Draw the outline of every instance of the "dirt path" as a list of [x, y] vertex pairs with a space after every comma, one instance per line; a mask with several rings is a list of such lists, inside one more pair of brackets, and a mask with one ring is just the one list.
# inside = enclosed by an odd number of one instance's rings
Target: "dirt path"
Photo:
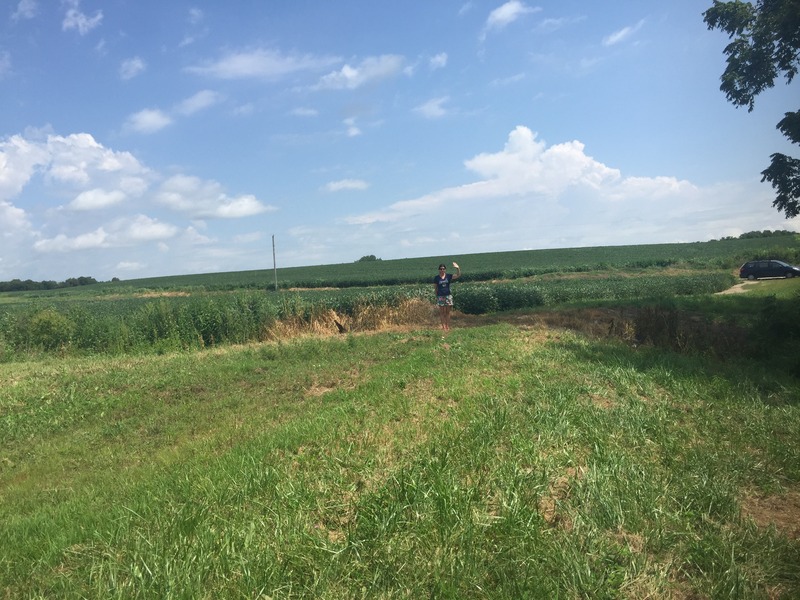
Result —
[[721, 295], [742, 293], [746, 292], [748, 286], [756, 285], [760, 282], [757, 280], [755, 281], [747, 281], [737, 284], [730, 288], [726, 290], [717, 293], [717, 295]]

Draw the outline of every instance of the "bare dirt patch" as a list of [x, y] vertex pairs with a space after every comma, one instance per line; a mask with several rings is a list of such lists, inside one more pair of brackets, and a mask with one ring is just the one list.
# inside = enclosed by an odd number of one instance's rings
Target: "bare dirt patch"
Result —
[[723, 295], [744, 293], [748, 291], [747, 288], [758, 284], [758, 281], [748, 281], [737, 284], [730, 288], [717, 293], [716, 295]]
[[765, 528], [774, 526], [776, 530], [790, 539], [796, 540], [800, 539], [800, 491], [794, 490], [778, 495], [765, 496], [753, 494], [746, 496], [742, 502], [742, 511], [744, 516], [752, 520], [758, 527]]

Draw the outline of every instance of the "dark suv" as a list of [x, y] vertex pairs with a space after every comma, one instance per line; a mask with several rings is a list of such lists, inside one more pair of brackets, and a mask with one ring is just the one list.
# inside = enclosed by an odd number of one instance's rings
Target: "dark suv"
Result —
[[800, 268], [788, 264], [782, 261], [776, 260], [760, 260], [748, 262], [741, 266], [739, 273], [740, 278], [746, 278], [750, 280], [771, 277], [781, 277], [788, 278], [800, 276]]

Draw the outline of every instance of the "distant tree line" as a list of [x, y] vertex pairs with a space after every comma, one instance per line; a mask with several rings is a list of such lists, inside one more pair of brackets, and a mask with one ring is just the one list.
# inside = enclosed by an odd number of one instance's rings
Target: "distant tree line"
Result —
[[92, 277], [83, 277], [70, 278], [62, 282], [48, 281], [35, 282], [29, 279], [24, 281], [16, 279], [6, 282], [0, 282], [0, 292], [19, 291], [37, 291], [76, 287], [99, 283]]
[[741, 234], [737, 237], [729, 236], [721, 238], [721, 240], [744, 239], [749, 239], [782, 236], [791, 235], [795, 235], [795, 232], [787, 230], [777, 230], [773, 231], [769, 230], [764, 230], [762, 231], [753, 231]]

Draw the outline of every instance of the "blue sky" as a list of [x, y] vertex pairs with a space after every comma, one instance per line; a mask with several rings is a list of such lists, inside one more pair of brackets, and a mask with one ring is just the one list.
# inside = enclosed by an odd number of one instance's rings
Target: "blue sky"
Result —
[[2, 0], [0, 18], [0, 279], [62, 280], [85, 275], [102, 280], [271, 268], [274, 234], [279, 267], [350, 262], [370, 253], [384, 259], [546, 248], [702, 241], [759, 229], [800, 229], [800, 219], [787, 220], [771, 206], [773, 189], [759, 180], [772, 152], [794, 152], [774, 125], [796, 105], [797, 85], [781, 82], [758, 98], [753, 113], [729, 105], [719, 87], [727, 37], [706, 29], [700, 13], [712, 4], [693, 0], [535, 1], [442, 0], [393, 3], [361, 0], [323, 1]]

